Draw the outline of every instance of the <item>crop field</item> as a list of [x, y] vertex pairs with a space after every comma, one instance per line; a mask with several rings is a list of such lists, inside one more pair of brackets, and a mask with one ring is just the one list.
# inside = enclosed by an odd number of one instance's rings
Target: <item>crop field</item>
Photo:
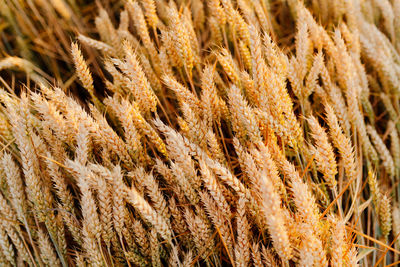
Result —
[[277, 266], [388, 267], [400, 264], [400, 0], [58, 0], [0, 0], [0, 266], [66, 267], [71, 266], [115, 267], [124, 266], [218, 267]]

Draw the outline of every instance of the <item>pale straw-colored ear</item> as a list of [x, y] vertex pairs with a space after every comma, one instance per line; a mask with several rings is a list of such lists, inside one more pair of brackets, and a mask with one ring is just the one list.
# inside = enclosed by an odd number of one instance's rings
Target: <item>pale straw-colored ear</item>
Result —
[[310, 117], [307, 121], [309, 126], [311, 130], [311, 136], [313, 137], [315, 146], [315, 160], [317, 164], [318, 170], [322, 173], [327, 184], [331, 189], [336, 196], [337, 192], [337, 180], [336, 182], [337, 167], [336, 158], [331, 144], [329, 141], [327, 133], [325, 129], [320, 125], [318, 121], [314, 116], [310, 116]]
[[147, 222], [153, 225], [155, 229], [162, 237], [162, 238], [168, 242], [171, 242], [172, 234], [169, 226], [166, 219], [157, 213], [150, 205], [139, 193], [135, 188], [131, 188], [125, 187], [126, 197], [126, 201], [132, 205], [143, 217]]
[[73, 42], [72, 44], [71, 42], [71, 52], [73, 60], [76, 70], [77, 74], [85, 89], [87, 89], [90, 94], [94, 94], [93, 80], [92, 76], [86, 62], [83, 57], [82, 53], [77, 43]]
[[395, 174], [395, 169], [394, 162], [392, 156], [389, 151], [382, 139], [378, 133], [375, 128], [370, 125], [367, 125], [367, 131], [376, 150], [379, 154], [380, 159], [382, 160], [382, 164], [386, 171], [388, 176], [391, 177]]
[[44, 230], [39, 229], [38, 234], [38, 244], [43, 262], [51, 266], [61, 266], [61, 263], [57, 257], [56, 252], [53, 247], [48, 236], [42, 231]]
[[78, 38], [80, 42], [88, 46], [96, 49], [102, 52], [107, 55], [114, 55], [115, 52], [113, 47], [101, 41], [96, 40], [81, 34], [79, 34]]
[[340, 157], [343, 163], [345, 172], [347, 177], [349, 181], [353, 181], [358, 183], [359, 171], [356, 161], [355, 153], [354, 151], [354, 147], [350, 138], [346, 136], [344, 132], [332, 107], [327, 103], [325, 103], [326, 116], [326, 120], [329, 127], [329, 135], [334, 145], [339, 151]]

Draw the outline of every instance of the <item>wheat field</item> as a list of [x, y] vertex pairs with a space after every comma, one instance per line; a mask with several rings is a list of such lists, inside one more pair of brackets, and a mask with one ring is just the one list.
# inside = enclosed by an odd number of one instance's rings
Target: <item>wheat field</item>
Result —
[[86, 0], [0, 0], [0, 266], [186, 266], [257, 266], [336, 266], [400, 266], [400, 0]]

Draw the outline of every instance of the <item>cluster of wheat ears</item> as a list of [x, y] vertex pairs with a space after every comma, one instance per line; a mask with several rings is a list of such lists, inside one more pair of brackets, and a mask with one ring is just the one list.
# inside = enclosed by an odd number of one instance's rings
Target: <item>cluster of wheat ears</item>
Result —
[[398, 266], [400, 255], [400, 0], [128, 0], [124, 1], [38, 0], [0, 0], [0, 145], [0, 266], [300, 266]]

